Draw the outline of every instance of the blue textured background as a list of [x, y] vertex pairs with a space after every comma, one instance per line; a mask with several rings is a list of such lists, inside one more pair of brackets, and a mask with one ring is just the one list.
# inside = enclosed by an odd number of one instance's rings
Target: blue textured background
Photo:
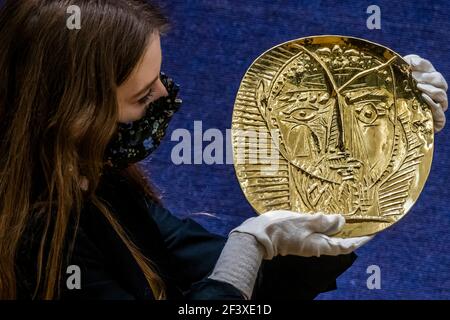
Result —
[[[193, 132], [193, 121], [203, 120], [203, 129], [218, 128], [223, 132], [230, 127], [233, 104], [240, 81], [252, 61], [264, 51], [282, 42], [305, 36], [324, 34], [338, 34], [361, 37], [387, 46], [403, 55], [414, 53], [428, 59], [450, 81], [450, 40], [450, 22], [448, 17], [450, 1], [284, 1], [262, 0], [244, 1], [206, 0], [202, 1], [166, 0], [163, 5], [172, 22], [172, 30], [163, 40], [163, 69], [181, 85], [184, 104], [170, 125], [168, 135], [159, 149], [145, 163], [153, 181], [161, 191], [166, 206], [178, 217], [198, 212], [211, 212], [216, 214], [216, 218], [193, 215], [197, 220], [212, 232], [224, 234], [247, 218], [255, 214], [240, 189], [232, 165], [175, 165], [171, 163], [170, 152], [177, 142], [169, 140], [174, 128], [185, 128]], [[450, 215], [448, 205], [450, 179], [448, 159], [450, 148], [450, 125], [436, 136], [435, 151], [431, 173], [421, 196], [409, 214], [398, 223], [358, 250], [359, 258], [352, 268], [339, 278], [337, 291], [320, 295], [320, 299], [450, 299]], [[381, 30], [367, 30], [366, 25], [366, 9], [372, 3], [381, 7]], [[366, 288], [367, 266], [377, 264], [381, 269], [381, 290], [370, 290]]]

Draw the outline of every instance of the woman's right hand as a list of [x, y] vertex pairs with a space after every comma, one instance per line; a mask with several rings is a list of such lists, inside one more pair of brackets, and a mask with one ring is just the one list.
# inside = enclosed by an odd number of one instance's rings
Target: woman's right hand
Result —
[[264, 247], [264, 254], [263, 258], [269, 260], [278, 255], [294, 255], [308, 257], [314, 256], [329, 255], [333, 256], [349, 253], [371, 240], [374, 236], [368, 236], [352, 238], [337, 238], [331, 236], [341, 230], [345, 224], [345, 220], [343, 216], [336, 214], [321, 214], [323, 213], [310, 214], [281, 210], [267, 212], [259, 216], [250, 218], [245, 221], [239, 226], [231, 231], [230, 236], [234, 233], [246, 233], [254, 236], [259, 243]]

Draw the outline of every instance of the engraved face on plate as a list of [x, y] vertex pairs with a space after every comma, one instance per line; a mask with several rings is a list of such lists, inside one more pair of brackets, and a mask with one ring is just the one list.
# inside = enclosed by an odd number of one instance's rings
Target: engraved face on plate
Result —
[[[258, 164], [235, 163], [238, 178], [249, 201], [259, 213], [281, 208], [307, 213], [321, 212], [342, 214], [346, 217], [347, 225], [340, 236], [353, 236], [373, 233], [381, 230], [395, 222], [404, 215], [418, 196], [426, 179], [431, 163], [433, 140], [431, 112], [418, 93], [407, 65], [398, 55], [383, 47], [359, 39], [328, 36], [295, 40], [271, 49], [256, 60], [244, 77], [236, 100], [233, 121], [233, 130], [266, 129], [276, 143], [279, 156], [280, 168], [270, 176], [266, 174], [257, 175]], [[253, 123], [240, 121], [245, 113], [254, 119]], [[279, 182], [279, 188], [267, 188], [267, 182]], [[233, 139], [236, 154], [237, 133]]]

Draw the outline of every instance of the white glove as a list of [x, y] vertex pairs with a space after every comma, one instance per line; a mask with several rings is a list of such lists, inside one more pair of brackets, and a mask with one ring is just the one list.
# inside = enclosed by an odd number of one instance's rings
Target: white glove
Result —
[[446, 92], [448, 88], [447, 82], [441, 73], [437, 72], [429, 60], [424, 59], [417, 55], [412, 54], [404, 57], [403, 58], [407, 63], [411, 65], [413, 76], [418, 83], [417, 87], [422, 93], [423, 98], [431, 108], [433, 117], [435, 132], [439, 132], [445, 125], [446, 121], [446, 117], [444, 113], [448, 107], [448, 101]]
[[263, 246], [264, 250], [263, 258], [269, 260], [278, 255], [294, 255], [306, 257], [326, 255], [336, 256], [342, 254], [348, 254], [373, 238], [372, 236], [359, 237], [353, 238], [338, 238], [330, 236], [340, 231], [345, 224], [345, 220], [341, 215], [333, 214], [326, 215], [321, 213], [311, 214], [300, 213], [282, 210], [268, 212], [246, 220], [239, 226], [230, 232], [230, 236], [234, 233], [246, 233], [254, 236], [259, 243]]

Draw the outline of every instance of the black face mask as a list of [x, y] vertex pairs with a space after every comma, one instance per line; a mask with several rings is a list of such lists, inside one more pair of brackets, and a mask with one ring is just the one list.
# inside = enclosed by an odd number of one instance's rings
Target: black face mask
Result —
[[111, 167], [119, 169], [125, 168], [130, 164], [135, 163], [144, 159], [158, 147], [165, 134], [169, 122], [174, 114], [179, 108], [182, 102], [177, 96], [180, 87], [170, 78], [161, 72], [160, 78], [168, 93], [168, 96], [162, 97], [151, 103], [147, 109], [144, 117], [136, 121], [126, 124], [119, 124], [118, 129], [115, 135], [108, 145], [105, 154], [105, 163]]

